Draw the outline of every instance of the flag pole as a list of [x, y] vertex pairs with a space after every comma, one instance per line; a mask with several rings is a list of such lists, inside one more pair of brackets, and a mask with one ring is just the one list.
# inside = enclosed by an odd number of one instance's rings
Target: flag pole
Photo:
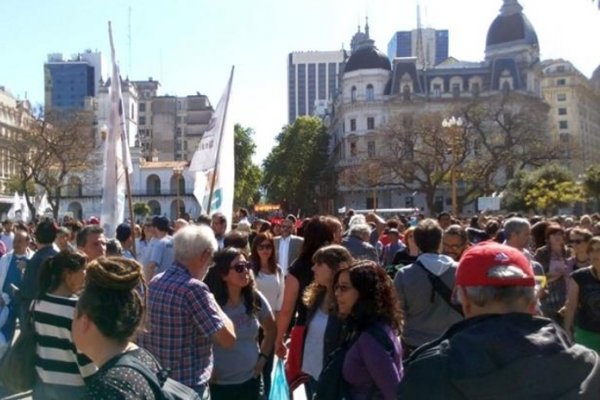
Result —
[[221, 149], [221, 145], [226, 118], [231, 89], [231, 85], [233, 77], [234, 71], [235, 66], [232, 66], [229, 80], [227, 98], [227, 102], [225, 105], [223, 116], [223, 123], [221, 124], [221, 128], [219, 137], [219, 141], [217, 149], [217, 153], [214, 166], [213, 173], [211, 178], [211, 182], [209, 195], [207, 209], [207, 215], [210, 215], [213, 194], [219, 161]]
[[133, 237], [132, 246], [132, 251], [133, 255], [137, 260], [136, 246], [135, 227], [134, 212], [132, 204], [131, 186], [130, 182], [129, 171], [127, 166], [125, 166], [125, 170], [126, 186], [128, 200], [129, 214], [130, 219], [131, 223], [130, 226]]

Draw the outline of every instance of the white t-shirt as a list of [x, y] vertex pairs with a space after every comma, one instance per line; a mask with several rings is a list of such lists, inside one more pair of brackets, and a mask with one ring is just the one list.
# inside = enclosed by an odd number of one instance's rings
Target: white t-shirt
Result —
[[281, 237], [279, 241], [278, 256], [278, 262], [282, 270], [284, 277], [286, 274], [289, 266], [288, 264], [289, 254], [289, 250], [291, 239], [290, 235], [287, 238]]
[[315, 313], [309, 324], [305, 341], [302, 365], [302, 371], [306, 373], [315, 379], [318, 380], [323, 367], [324, 347], [324, 338], [328, 320], [328, 315], [319, 308]]
[[273, 274], [269, 274], [259, 271], [255, 279], [256, 281], [257, 288], [267, 300], [273, 312], [280, 311], [283, 299], [284, 283], [283, 275], [279, 272]]

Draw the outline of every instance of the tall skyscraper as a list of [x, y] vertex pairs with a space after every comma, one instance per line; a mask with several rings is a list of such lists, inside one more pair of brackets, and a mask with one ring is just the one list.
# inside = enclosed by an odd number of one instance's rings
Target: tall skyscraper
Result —
[[448, 30], [438, 30], [431, 28], [423, 28], [410, 31], [400, 31], [395, 33], [388, 44], [388, 56], [391, 61], [396, 57], [419, 57], [419, 30], [421, 35], [422, 51], [423, 62], [425, 68], [430, 68], [442, 62], [448, 58], [449, 48], [449, 34]]
[[342, 72], [345, 52], [341, 51], [323, 51], [291, 52], [288, 57], [288, 120], [291, 125], [298, 116], [307, 115], [315, 115], [315, 109], [318, 104], [333, 97], [338, 87], [339, 76]]
[[102, 76], [102, 60], [101, 53], [88, 50], [86, 52], [75, 55], [69, 60], [64, 60], [62, 54], [58, 53], [48, 55], [48, 60], [44, 65], [45, 108], [48, 110], [52, 109], [59, 110], [82, 110], [86, 108], [87, 99], [94, 97], [98, 93], [99, 83]]

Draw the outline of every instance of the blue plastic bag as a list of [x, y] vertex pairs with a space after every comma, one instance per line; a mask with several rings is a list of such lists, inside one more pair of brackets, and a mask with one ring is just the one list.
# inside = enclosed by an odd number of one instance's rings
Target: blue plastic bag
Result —
[[289, 389], [285, 373], [283, 361], [280, 359], [278, 359], [272, 381], [270, 392], [268, 398], [270, 400], [290, 400]]

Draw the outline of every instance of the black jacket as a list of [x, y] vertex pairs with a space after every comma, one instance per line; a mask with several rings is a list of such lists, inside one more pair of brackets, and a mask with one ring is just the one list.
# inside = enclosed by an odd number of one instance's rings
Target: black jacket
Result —
[[399, 386], [398, 399], [462, 399], [485, 400], [508, 399], [512, 400], [581, 399], [600, 399], [600, 367], [598, 354], [582, 346], [571, 344], [564, 331], [548, 319], [527, 314], [513, 313], [512, 314], [488, 315], [468, 319], [454, 324], [442, 337], [417, 349], [406, 362], [404, 377]]

